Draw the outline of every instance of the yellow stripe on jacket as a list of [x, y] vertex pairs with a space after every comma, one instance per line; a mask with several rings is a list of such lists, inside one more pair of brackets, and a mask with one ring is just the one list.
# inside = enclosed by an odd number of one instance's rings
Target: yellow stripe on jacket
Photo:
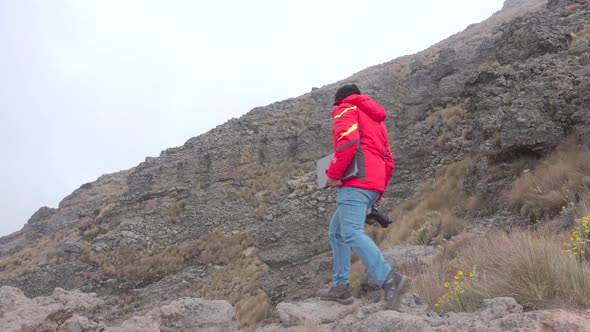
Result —
[[347, 108], [339, 114], [333, 117], [335, 118], [332, 119], [337, 119], [341, 117], [347, 112], [351, 110], [353, 110], [357, 109], [357, 106], [353, 106], [348, 108]]
[[348, 135], [358, 129], [358, 125], [359, 124], [355, 123], [345, 132], [339, 135], [338, 140], [339, 141], [341, 140]]

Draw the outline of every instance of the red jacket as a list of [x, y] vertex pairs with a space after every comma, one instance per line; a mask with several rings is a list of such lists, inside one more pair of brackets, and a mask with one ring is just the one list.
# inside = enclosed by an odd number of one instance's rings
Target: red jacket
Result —
[[337, 108], [330, 113], [334, 121], [333, 128], [333, 142], [335, 155], [329, 167], [326, 171], [327, 176], [335, 180], [339, 180], [356, 153], [358, 159], [359, 173], [357, 177], [349, 179], [343, 182], [342, 187], [351, 187], [383, 193], [390, 179], [394, 164], [387, 138], [387, 130], [383, 122], [386, 117], [386, 110], [366, 95], [350, 95], [338, 104]]

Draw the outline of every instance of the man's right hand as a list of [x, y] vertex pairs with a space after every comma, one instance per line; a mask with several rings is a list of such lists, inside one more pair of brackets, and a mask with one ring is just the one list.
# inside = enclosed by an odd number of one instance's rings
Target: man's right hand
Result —
[[333, 187], [340, 187], [342, 184], [343, 183], [339, 180], [335, 180], [328, 177], [327, 181], [326, 182], [326, 186]]

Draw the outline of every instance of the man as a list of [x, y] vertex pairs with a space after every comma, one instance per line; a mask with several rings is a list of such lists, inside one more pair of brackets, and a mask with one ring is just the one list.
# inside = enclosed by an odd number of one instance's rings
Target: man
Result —
[[[343, 85], [336, 93], [334, 105], [338, 107], [331, 112], [333, 120], [333, 142], [335, 155], [326, 172], [328, 179], [326, 185], [333, 187], [340, 187], [337, 194], [337, 207], [329, 227], [329, 238], [333, 253], [333, 273], [332, 286], [329, 290], [320, 292], [320, 300], [336, 301], [342, 304], [351, 304], [353, 300], [349, 285], [351, 258], [351, 247], [364, 263], [373, 279], [384, 291], [384, 297], [387, 309], [398, 309], [407, 278], [393, 270], [373, 241], [364, 233], [364, 222], [368, 209], [381, 198], [390, 178], [394, 165], [388, 142], [387, 130], [383, 122], [387, 116], [385, 110], [368, 96], [362, 95], [356, 84]], [[354, 157], [359, 170], [355, 177], [341, 181], [343, 174]]]

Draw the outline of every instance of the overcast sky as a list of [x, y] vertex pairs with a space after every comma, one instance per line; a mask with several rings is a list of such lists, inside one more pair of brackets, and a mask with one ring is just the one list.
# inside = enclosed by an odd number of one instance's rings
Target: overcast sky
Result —
[[110, 1], [70, 0], [0, 0], [0, 236], [19, 230], [40, 206], [56, 207], [60, 200], [84, 183], [92, 181], [103, 174], [130, 168], [167, 148], [181, 145], [187, 140], [254, 108], [306, 93], [310, 90], [345, 78], [365, 68], [425, 49], [474, 23], [482, 21], [502, 7], [502, 0], [343, 1], [307, 0], [288, 1], [114, 0]]

